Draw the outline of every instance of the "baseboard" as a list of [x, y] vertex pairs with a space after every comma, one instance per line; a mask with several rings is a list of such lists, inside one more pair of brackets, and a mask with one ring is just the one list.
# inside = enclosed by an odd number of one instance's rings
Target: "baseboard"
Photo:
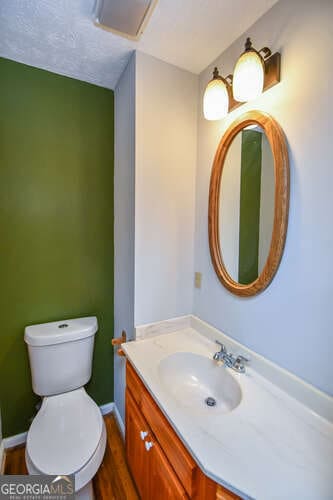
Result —
[[[12, 448], [19, 445], [25, 444], [27, 436], [27, 432], [25, 432], [20, 434], [14, 435], [3, 439], [0, 448], [0, 466], [1, 464], [1, 455], [3, 455], [3, 450], [1, 454], [1, 449], [5, 450], [6, 449]], [[123, 435], [124, 433], [124, 425], [117, 409], [115, 412], [115, 406], [114, 402], [110, 402], [100, 406], [100, 408], [102, 415], [109, 413], [114, 412], [116, 418], [120, 428]]]
[[125, 426], [118, 409], [115, 403], [114, 402], [114, 407], [113, 412], [118, 425], [118, 426], [123, 438], [124, 441], [125, 439]]
[[3, 475], [4, 473], [5, 452], [4, 447], [3, 440], [1, 440], [0, 447], [0, 475]]
[[24, 444], [26, 441], [27, 436], [27, 432], [26, 432], [19, 434], [5, 438], [3, 440], [3, 445], [4, 449], [12, 448], [16, 446]]
[[114, 411], [114, 406], [115, 406], [114, 402], [109, 402], [111, 403], [107, 403], [100, 406], [100, 408], [102, 415], [105, 415]]

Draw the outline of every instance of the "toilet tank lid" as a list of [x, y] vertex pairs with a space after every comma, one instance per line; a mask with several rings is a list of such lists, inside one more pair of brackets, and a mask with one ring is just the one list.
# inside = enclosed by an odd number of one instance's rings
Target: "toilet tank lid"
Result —
[[98, 328], [97, 317], [83, 317], [85, 318], [80, 318], [53, 322], [28, 326], [25, 329], [24, 339], [27, 344], [33, 346], [43, 346], [74, 341], [86, 338], [93, 335], [97, 332]]

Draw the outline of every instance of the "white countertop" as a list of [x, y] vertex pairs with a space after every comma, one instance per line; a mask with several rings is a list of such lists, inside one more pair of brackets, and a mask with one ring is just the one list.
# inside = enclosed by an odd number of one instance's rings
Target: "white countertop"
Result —
[[[190, 352], [211, 358], [217, 347], [211, 339], [189, 326], [177, 331], [123, 344], [124, 351], [148, 389], [178, 435], [206, 475], [243, 497], [261, 500], [307, 500], [333, 499], [333, 424], [282, 390], [249, 366], [242, 375], [220, 365], [219, 370], [229, 370], [231, 375], [236, 378], [241, 387], [242, 401], [231, 413], [220, 414], [214, 413], [214, 407], [189, 414], [172, 396], [160, 378], [159, 365], [161, 360], [176, 352]], [[331, 399], [323, 394], [324, 402], [331, 410]], [[221, 332], [221, 340], [225, 341], [226, 337]], [[295, 384], [295, 377], [292, 379], [290, 385]]]

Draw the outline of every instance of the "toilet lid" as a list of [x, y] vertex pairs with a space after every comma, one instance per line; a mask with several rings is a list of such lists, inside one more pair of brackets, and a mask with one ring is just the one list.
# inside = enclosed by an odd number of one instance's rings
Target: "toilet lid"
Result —
[[85, 465], [91, 458], [98, 445], [102, 434], [103, 422], [101, 413], [97, 405], [88, 395], [82, 387], [80, 389], [63, 394], [44, 398], [41, 408], [33, 421], [27, 436], [27, 451], [33, 463], [42, 473], [52, 475], [67, 475], [75, 473]]

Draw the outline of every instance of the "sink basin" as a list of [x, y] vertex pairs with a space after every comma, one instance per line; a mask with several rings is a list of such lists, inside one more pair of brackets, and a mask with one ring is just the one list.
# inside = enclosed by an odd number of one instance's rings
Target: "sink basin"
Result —
[[215, 361], [206, 357], [196, 354], [188, 352], [180, 352], [171, 355], [161, 360], [158, 369], [161, 382], [168, 393], [182, 406], [192, 412], [209, 413], [226, 413], [230, 412], [238, 406], [241, 401], [242, 395], [240, 386], [236, 379], [222, 366], [218, 365]]

